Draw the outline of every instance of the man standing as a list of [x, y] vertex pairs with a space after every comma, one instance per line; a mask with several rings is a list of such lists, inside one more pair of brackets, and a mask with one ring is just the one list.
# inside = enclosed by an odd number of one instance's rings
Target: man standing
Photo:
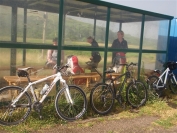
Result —
[[[122, 31], [118, 31], [117, 34], [117, 39], [114, 40], [112, 44], [111, 48], [120, 49], [128, 49], [127, 41], [123, 39], [125, 38], [123, 38], [124, 36], [124, 32]], [[112, 59], [113, 61], [115, 57], [118, 56], [120, 57], [120, 62], [119, 60], [120, 64], [125, 64], [126, 62], [126, 52], [113, 52], [112, 55]], [[123, 68], [123, 66], [119, 66], [120, 70], [119, 68], [119, 72], [121, 72]]]
[[[97, 68], [98, 64], [101, 60], [101, 57], [99, 52], [97, 51], [93, 51], [92, 50], [90, 59], [91, 61], [89, 63], [90, 67], [89, 65], [89, 69]], [[90, 35], [87, 39], [87, 42], [91, 44], [92, 47], [99, 47], [99, 46], [95, 39], [93, 39]]]

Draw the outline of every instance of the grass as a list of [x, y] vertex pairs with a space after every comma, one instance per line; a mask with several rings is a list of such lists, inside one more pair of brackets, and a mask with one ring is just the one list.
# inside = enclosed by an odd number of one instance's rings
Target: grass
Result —
[[[151, 126], [159, 126], [165, 128], [170, 128], [174, 126], [177, 126], [177, 116], [176, 109], [173, 107], [169, 106], [168, 102], [173, 103], [173, 105], [177, 107], [177, 101], [176, 103], [177, 96], [170, 94], [172, 98], [167, 100], [156, 99], [152, 101], [148, 101], [146, 105], [146, 106], [141, 107], [135, 114], [130, 111], [130, 107], [128, 107], [124, 110], [118, 106], [118, 103], [116, 102], [112, 110], [109, 114], [108, 116], [101, 116], [97, 114], [94, 113], [90, 107], [90, 105], [89, 104], [87, 112], [84, 116], [83, 119], [85, 119], [94, 118], [93, 120], [87, 122], [83, 122], [79, 120], [75, 122], [78, 123], [77, 127], [83, 128], [88, 127], [92, 127], [96, 124], [98, 123], [102, 123], [106, 121], [118, 120], [123, 119], [130, 119], [143, 116], [154, 116], [158, 118]], [[41, 121], [38, 117], [37, 113], [33, 111], [27, 120], [19, 125], [15, 126], [5, 127], [7, 126], [0, 126], [0, 130], [4, 130], [9, 132], [18, 133], [31, 132], [48, 129], [48, 128], [52, 128], [56, 126], [66, 125], [68, 124], [69, 128], [76, 128], [71, 124], [73, 123], [68, 123], [64, 121], [60, 119], [55, 110], [54, 105], [54, 99], [52, 98], [45, 102], [43, 110], [43, 115], [44, 117]], [[88, 88], [83, 89], [88, 91], [85, 92], [88, 94], [88, 99], [89, 101], [89, 97], [90, 89]]]

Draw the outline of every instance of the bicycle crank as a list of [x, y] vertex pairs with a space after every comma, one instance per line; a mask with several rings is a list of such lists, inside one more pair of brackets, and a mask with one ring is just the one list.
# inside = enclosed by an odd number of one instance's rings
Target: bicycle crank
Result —
[[124, 100], [122, 96], [123, 95], [118, 94], [117, 96], [116, 94], [116, 99], [119, 103], [122, 108], [125, 109], [126, 108]]
[[39, 115], [39, 118], [42, 119], [41, 111], [43, 107], [42, 104], [43, 103], [41, 103], [37, 101], [36, 103], [35, 101], [32, 105], [32, 110], [33, 108], [35, 112], [36, 111]]

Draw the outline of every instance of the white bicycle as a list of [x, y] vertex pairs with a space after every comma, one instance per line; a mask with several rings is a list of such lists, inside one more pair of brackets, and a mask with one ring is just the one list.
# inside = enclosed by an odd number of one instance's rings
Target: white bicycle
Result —
[[[81, 118], [86, 111], [87, 105], [87, 101], [86, 96], [82, 89], [77, 86], [73, 85], [69, 86], [67, 85], [65, 80], [63, 79], [60, 71], [65, 68], [69, 68], [67, 64], [60, 68], [58, 67], [54, 67], [58, 70], [57, 74], [52, 75], [37, 81], [31, 82], [29, 75], [27, 71], [29, 68], [18, 70], [18, 76], [21, 77], [27, 77], [29, 83], [28, 84], [26, 88], [22, 88], [18, 86], [7, 86], [1, 89], [0, 90], [0, 124], [5, 125], [16, 125], [24, 121], [29, 115], [31, 111], [31, 109], [33, 109], [39, 113], [40, 117], [42, 117], [41, 114], [42, 104], [45, 99], [56, 83], [59, 79], [61, 83], [63, 88], [57, 93], [55, 100], [55, 105], [56, 111], [61, 118], [68, 121], [72, 121]], [[48, 87], [47, 89], [40, 100], [37, 99], [33, 86], [34, 85], [38, 83], [43, 82], [51, 78], [55, 78], [54, 79]], [[30, 95], [28, 90], [30, 90], [31, 94], [33, 98], [33, 102]]]
[[162, 93], [164, 89], [168, 88], [170, 89], [172, 93], [177, 94], [177, 81], [175, 76], [173, 72], [171, 71], [176, 69], [177, 62], [167, 62], [166, 65], [166, 70], [165, 68], [164, 72], [161, 73], [159, 77], [154, 75], [153, 75], [149, 77], [148, 76], [148, 80], [149, 90], [153, 92], [153, 94], [157, 96], [161, 96]]

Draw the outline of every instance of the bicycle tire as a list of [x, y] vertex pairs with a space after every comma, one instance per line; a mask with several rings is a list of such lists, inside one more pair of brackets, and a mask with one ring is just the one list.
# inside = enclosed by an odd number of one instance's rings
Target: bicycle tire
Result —
[[[95, 85], [91, 91], [90, 98], [90, 103], [93, 110], [97, 113], [101, 115], [105, 115], [109, 113], [111, 110], [114, 104], [114, 95], [113, 91], [109, 86], [108, 84], [104, 83], [99, 83]], [[105, 101], [108, 99], [110, 99], [110, 102]], [[100, 96], [99, 94], [100, 92]]]
[[16, 86], [7, 86], [1, 89], [0, 90], [0, 124], [3, 125], [9, 126], [12, 125], [16, 125], [24, 121], [28, 116], [31, 110], [31, 99], [30, 95], [26, 92], [24, 94], [15, 105], [17, 105], [14, 107], [10, 106], [12, 101], [19, 94], [24, 90], [20, 87]]
[[168, 81], [168, 86], [169, 88], [173, 94], [177, 94], [177, 84], [173, 78], [174, 77], [170, 77], [170, 79]]
[[[67, 98], [65, 96], [66, 89], [64, 88], [59, 91], [56, 97], [55, 102], [55, 106], [57, 114], [64, 120], [71, 121], [77, 120], [78, 119], [82, 117], [83, 116], [87, 109], [87, 101], [86, 96], [82, 89], [77, 86], [73, 86], [75, 85], [71, 86], [67, 86], [69, 87], [70, 94], [74, 104], [73, 105], [67, 101]], [[63, 107], [65, 108], [62, 108]]]
[[145, 105], [145, 104], [147, 100], [147, 90], [144, 84], [145, 83], [143, 83], [140, 81], [137, 81], [129, 83], [127, 88], [126, 91], [126, 99], [128, 103], [129, 104], [133, 107], [136, 108], [141, 107], [139, 106]]

